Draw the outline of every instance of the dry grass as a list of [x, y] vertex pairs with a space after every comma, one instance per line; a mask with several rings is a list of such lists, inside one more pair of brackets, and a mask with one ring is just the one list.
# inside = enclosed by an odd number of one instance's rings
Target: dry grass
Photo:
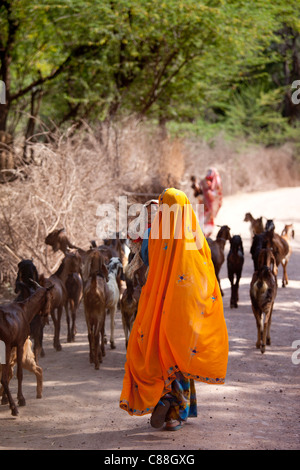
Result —
[[186, 168], [184, 178], [184, 188], [189, 196], [192, 196], [189, 182], [191, 174], [203, 176], [209, 167], [214, 166], [218, 168], [222, 179], [224, 196], [242, 192], [264, 191], [281, 187], [285, 187], [299, 185], [300, 178], [299, 165], [294, 158], [294, 149], [292, 144], [286, 144], [281, 147], [267, 148], [256, 145], [249, 145], [244, 142], [228, 142], [219, 134], [212, 144], [199, 140], [189, 140], [185, 142], [185, 154]]
[[[112, 204], [118, 212], [118, 197], [125, 194], [128, 198], [128, 203], [143, 202], [152, 197], [158, 196], [165, 185], [178, 185], [183, 168], [183, 159], [179, 143], [163, 140], [158, 130], [138, 124], [134, 119], [120, 125], [106, 125], [96, 131], [91, 130], [87, 125], [75, 134], [71, 128], [63, 136], [58, 133], [52, 137], [51, 143], [35, 143], [31, 145], [34, 155], [35, 164], [20, 166], [17, 171], [18, 177], [12, 182], [0, 185], [0, 282], [15, 280], [18, 262], [23, 258], [33, 258], [39, 272], [50, 274], [57, 268], [62, 257], [60, 253], [54, 254], [44, 242], [46, 235], [56, 228], [64, 227], [71, 241], [84, 249], [89, 247], [90, 240], [98, 238], [96, 230], [99, 219], [96, 214], [99, 204]], [[175, 156], [179, 163], [177, 171], [167, 170], [168, 165], [172, 168]]]

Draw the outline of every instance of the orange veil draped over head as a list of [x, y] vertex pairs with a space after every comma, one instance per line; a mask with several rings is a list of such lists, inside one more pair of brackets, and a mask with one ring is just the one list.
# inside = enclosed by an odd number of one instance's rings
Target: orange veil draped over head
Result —
[[184, 377], [211, 384], [222, 384], [225, 380], [228, 357], [228, 336], [223, 310], [222, 298], [211, 258], [210, 250], [187, 196], [180, 190], [168, 188], [159, 196], [159, 208], [151, 228], [148, 247], [149, 255], [149, 269], [147, 281], [142, 290], [136, 318], [129, 339], [123, 384], [120, 400], [120, 407], [132, 415], [142, 415], [151, 413], [162, 396], [171, 391], [171, 383], [176, 378], [175, 374], [180, 371]]

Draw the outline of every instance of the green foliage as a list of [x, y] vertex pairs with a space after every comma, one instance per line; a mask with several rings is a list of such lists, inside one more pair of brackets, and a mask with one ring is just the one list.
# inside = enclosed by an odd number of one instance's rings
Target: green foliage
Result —
[[[300, 34], [300, 7], [298, 1], [293, 0], [287, 4], [283, 1], [254, 0], [250, 2], [241, 0], [96, 0], [92, 1], [74, 0], [49, 0], [45, 2], [34, 0], [8, 0], [0, 3], [0, 46], [9, 53], [10, 83], [9, 124], [13, 132], [19, 115], [28, 112], [32, 92], [39, 87], [43, 93], [39, 115], [45, 122], [61, 125], [85, 119], [91, 122], [131, 114], [136, 114], [161, 121], [172, 121], [177, 129], [205, 129], [208, 134], [222, 128], [232, 135], [241, 134], [251, 139], [279, 142], [281, 135], [288, 135], [290, 123], [282, 116], [287, 77], [282, 71], [293, 68], [294, 50], [284, 28], [296, 37]], [[16, 35], [11, 37], [9, 27], [16, 24]], [[4, 55], [0, 56], [3, 63]]]

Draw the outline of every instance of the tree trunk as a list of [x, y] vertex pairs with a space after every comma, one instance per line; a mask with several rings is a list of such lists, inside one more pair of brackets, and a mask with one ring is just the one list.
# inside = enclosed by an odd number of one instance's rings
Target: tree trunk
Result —
[[[33, 162], [33, 148], [30, 149], [30, 156], [28, 159], [27, 149], [28, 145], [28, 141], [33, 137], [36, 123], [36, 118], [39, 112], [42, 97], [43, 93], [41, 89], [37, 89], [32, 91], [31, 98], [31, 107], [30, 116], [28, 120], [23, 150], [23, 161], [27, 164]], [[37, 101], [36, 99], [37, 96]]]
[[7, 119], [8, 118], [9, 106], [7, 102], [4, 104], [0, 104], [0, 131], [6, 131]]

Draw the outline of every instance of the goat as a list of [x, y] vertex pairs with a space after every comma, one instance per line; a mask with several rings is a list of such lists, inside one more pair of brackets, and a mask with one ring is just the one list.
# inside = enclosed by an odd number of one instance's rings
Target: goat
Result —
[[84, 285], [93, 274], [103, 276], [106, 281], [108, 281], [108, 272], [107, 267], [105, 261], [106, 259], [102, 252], [96, 247], [90, 249], [86, 254], [86, 255], [82, 272], [82, 276]]
[[[85, 315], [87, 325], [90, 354], [90, 363], [95, 363], [95, 369], [99, 369], [99, 365], [105, 353], [104, 338], [104, 331], [106, 312], [106, 291], [105, 287], [108, 280], [108, 272], [101, 253], [97, 248], [90, 250], [85, 262], [83, 271], [84, 281], [83, 299]], [[100, 336], [101, 334], [101, 345], [99, 349]]]
[[[94, 363], [95, 369], [99, 369], [99, 365], [102, 361], [102, 357], [105, 356], [104, 335], [105, 317], [106, 313], [105, 292], [105, 280], [94, 272], [86, 283], [83, 294], [85, 315], [87, 325], [90, 354], [89, 352], [90, 359], [90, 363]], [[100, 344], [100, 334], [101, 336], [101, 347]]]
[[[76, 334], [76, 315], [82, 298], [83, 292], [83, 284], [81, 276], [77, 273], [69, 273], [67, 278], [65, 284], [67, 295], [67, 300], [65, 306], [67, 325], [67, 342], [74, 342]], [[71, 312], [71, 318], [70, 320], [69, 308]], [[72, 319], [72, 324], [70, 323]]]
[[273, 253], [275, 257], [277, 266], [281, 265], [282, 263], [283, 269], [282, 287], [285, 287], [286, 283], [286, 279], [285, 275], [286, 267], [285, 261], [289, 254], [290, 246], [287, 240], [283, 237], [276, 233], [275, 232], [275, 226], [273, 220], [268, 220], [266, 224], [265, 239], [265, 243], [264, 247], [272, 249]]
[[144, 264], [144, 262], [141, 255], [142, 241], [143, 240], [134, 242], [133, 240], [129, 240], [129, 250], [128, 262], [124, 269], [126, 278], [133, 280], [138, 279], [139, 284], [142, 286], [146, 283], [148, 272], [148, 266]]
[[21, 302], [14, 301], [8, 304], [0, 306], [0, 340], [4, 342], [5, 346], [5, 362], [2, 366], [1, 384], [8, 399], [12, 415], [17, 417], [18, 411], [9, 389], [9, 382], [11, 367], [10, 362], [11, 358], [12, 348], [16, 347], [17, 361], [18, 392], [17, 394], [19, 407], [26, 404], [22, 391], [22, 382], [23, 376], [22, 365], [22, 361], [24, 350], [24, 344], [30, 333], [30, 323], [36, 314], [47, 317], [51, 310], [52, 292], [52, 287], [46, 288], [40, 287], [28, 298]]
[[264, 230], [263, 224], [262, 217], [260, 217], [256, 219], [252, 216], [252, 214], [248, 212], [248, 213], [245, 214], [244, 222], [250, 222], [250, 232], [252, 237], [252, 239], [255, 234], [259, 234], [263, 232]]
[[126, 350], [128, 343], [129, 337], [137, 312], [140, 294], [141, 292], [141, 288], [139, 284], [135, 285], [131, 279], [126, 279], [126, 288], [123, 294], [120, 302], [120, 306], [122, 318], [122, 322], [125, 336], [125, 342]]
[[257, 337], [256, 348], [260, 349], [264, 354], [266, 346], [271, 344], [270, 330], [273, 307], [277, 292], [277, 274], [278, 272], [275, 257], [270, 249], [262, 249], [259, 256], [258, 265], [258, 270], [253, 274], [250, 286], [250, 296], [252, 308], [256, 320], [257, 330]]
[[46, 238], [45, 237], [45, 242], [46, 244], [51, 246], [54, 252], [61, 251], [65, 254], [67, 253], [69, 248], [73, 248], [77, 249], [77, 247], [70, 242], [67, 236], [64, 232], [64, 228], [60, 228], [62, 229], [57, 229], [48, 234]]
[[258, 259], [260, 251], [264, 248], [266, 241], [265, 243], [266, 236], [265, 232], [263, 232], [259, 234], [255, 234], [253, 237], [251, 246], [250, 251], [253, 262], [254, 267], [254, 271], [257, 271], [258, 267]]
[[[41, 367], [37, 365], [32, 347], [32, 343], [29, 337], [25, 341], [23, 348], [22, 363], [22, 368], [27, 370], [35, 374], [37, 383], [36, 394], [36, 398], [38, 399], [42, 398], [43, 382], [43, 371]], [[11, 351], [9, 362], [10, 370], [9, 368], [8, 383], [9, 383], [13, 375], [13, 369], [17, 362], [17, 350], [14, 346]], [[9, 402], [2, 386], [0, 392], [0, 397], [2, 396], [1, 404], [3, 405]], [[2, 367], [0, 363], [0, 380], [2, 373]]]
[[[25, 259], [18, 263], [18, 270], [17, 277], [15, 285], [15, 291], [18, 295], [15, 301], [23, 301], [28, 297], [36, 290], [36, 286], [39, 279], [38, 271], [37, 271], [36, 267], [31, 259]], [[33, 342], [33, 349], [36, 361], [38, 361], [38, 355], [44, 356], [44, 352], [42, 344], [43, 340], [43, 332], [45, 324], [44, 319], [40, 315], [36, 315], [33, 319], [30, 324], [30, 337]]]
[[[231, 291], [230, 308], [237, 308], [238, 306], [239, 294], [238, 296], [240, 278], [241, 278], [244, 261], [244, 252], [242, 240], [239, 235], [234, 235], [230, 241], [230, 250], [227, 257], [227, 265], [228, 277], [230, 281], [231, 285]], [[234, 283], [234, 277], [236, 278]]]
[[288, 224], [287, 226], [286, 224], [281, 234], [281, 238], [285, 240], [287, 243], [289, 248], [288, 252], [285, 257], [281, 260], [281, 263], [283, 268], [283, 272], [282, 287], [285, 287], [288, 283], [287, 266], [291, 256], [292, 252], [291, 243], [291, 239], [294, 238], [294, 233], [293, 224]]
[[213, 264], [214, 264], [215, 272], [220, 288], [222, 296], [224, 295], [223, 290], [222, 292], [219, 276], [220, 270], [222, 266], [225, 259], [224, 250], [227, 239], [230, 241], [231, 237], [230, 233], [230, 229], [227, 225], [223, 225], [220, 229], [214, 242], [211, 238], [206, 238], [211, 251], [211, 255]]
[[122, 263], [119, 257], [113, 257], [110, 261], [108, 267], [108, 281], [105, 285], [106, 303], [107, 312], [110, 316], [111, 326], [110, 341], [111, 349], [115, 349], [114, 334], [114, 329], [115, 315], [120, 297], [120, 292], [118, 283], [118, 279], [121, 279], [123, 276], [123, 268]]
[[54, 326], [54, 335], [53, 346], [57, 351], [61, 351], [60, 337], [61, 317], [64, 308], [67, 314], [68, 308], [67, 304], [68, 300], [68, 294], [66, 284], [69, 275], [73, 273], [79, 273], [81, 269], [81, 259], [77, 252], [73, 253], [67, 253], [57, 271], [48, 278], [45, 279], [44, 276], [40, 276], [40, 283], [47, 286], [54, 284], [53, 295], [53, 300], [51, 314]]
[[259, 255], [261, 250], [267, 247], [267, 242], [268, 232], [270, 232], [275, 228], [274, 223], [271, 219], [268, 219], [265, 225], [264, 231], [253, 236], [250, 252], [252, 257], [254, 267], [254, 271], [258, 271], [258, 261]]
[[120, 238], [120, 233], [116, 233], [116, 238], [112, 238], [104, 239], [103, 241], [104, 245], [102, 245], [102, 247], [104, 246], [112, 248], [114, 251], [113, 256], [115, 257], [119, 257], [123, 265], [126, 248], [126, 240]]

